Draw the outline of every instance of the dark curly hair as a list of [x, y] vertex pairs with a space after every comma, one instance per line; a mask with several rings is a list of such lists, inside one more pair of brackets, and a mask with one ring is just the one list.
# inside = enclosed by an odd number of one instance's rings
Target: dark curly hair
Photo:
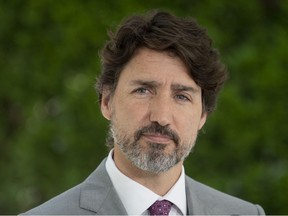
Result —
[[142, 16], [135, 15], [127, 19], [118, 29], [114, 34], [110, 32], [110, 40], [107, 41], [101, 53], [102, 61], [102, 72], [97, 81], [96, 88], [101, 102], [103, 90], [108, 90], [113, 94], [116, 88], [118, 80], [122, 70], [132, 57], [137, 49], [144, 47], [155, 50], [155, 51], [172, 53], [180, 58], [186, 65], [193, 80], [201, 87], [202, 93], [202, 103], [204, 112], [211, 113], [216, 107], [217, 96], [227, 77], [227, 71], [225, 66], [221, 63], [218, 51], [212, 47], [212, 41], [207, 34], [205, 29], [199, 26], [193, 18], [186, 19], [177, 17], [167, 12], [155, 11], [151, 11]]

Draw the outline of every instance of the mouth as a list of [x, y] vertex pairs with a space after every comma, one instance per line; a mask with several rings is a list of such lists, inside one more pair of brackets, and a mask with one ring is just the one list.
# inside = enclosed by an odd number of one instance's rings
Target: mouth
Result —
[[165, 144], [171, 143], [171, 141], [173, 141], [170, 136], [159, 134], [160, 133], [147, 134], [149, 133], [144, 133], [142, 136], [147, 140], [150, 142], [154, 143]]

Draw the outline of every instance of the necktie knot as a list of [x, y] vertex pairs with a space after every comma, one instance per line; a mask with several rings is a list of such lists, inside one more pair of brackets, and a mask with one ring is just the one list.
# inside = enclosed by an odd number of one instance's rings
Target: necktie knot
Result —
[[172, 203], [170, 201], [166, 200], [160, 200], [162, 201], [157, 201], [152, 204], [149, 208], [148, 210], [151, 216], [152, 215], [156, 215], [154, 216], [163, 215], [169, 215], [170, 209], [171, 211]]

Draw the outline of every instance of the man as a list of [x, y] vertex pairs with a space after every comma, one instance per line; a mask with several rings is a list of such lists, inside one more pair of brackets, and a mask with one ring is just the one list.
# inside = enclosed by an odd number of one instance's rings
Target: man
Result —
[[248, 215], [260, 215], [265, 213], [261, 207], [217, 191], [193, 180], [185, 174], [183, 162], [195, 144], [198, 132], [203, 127], [209, 114], [214, 110], [217, 96], [226, 78], [226, 69], [220, 61], [217, 51], [211, 47], [212, 41], [207, 35], [205, 30], [192, 19], [182, 19], [165, 12], [151, 12], [143, 16], [133, 16], [124, 22], [106, 44], [102, 52], [102, 73], [98, 80], [97, 87], [103, 116], [110, 121], [110, 132], [106, 143], [111, 149], [109, 156], [99, 166], [84, 182], [47, 202], [31, 210], [25, 214], [70, 215], [100, 214], [105, 215], [144, 215], [148, 214], [153, 215], [227, 215], [231, 214]]

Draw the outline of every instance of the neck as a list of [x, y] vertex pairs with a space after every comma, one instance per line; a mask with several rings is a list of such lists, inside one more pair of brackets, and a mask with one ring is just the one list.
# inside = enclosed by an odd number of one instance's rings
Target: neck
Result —
[[142, 170], [132, 164], [123, 154], [119, 148], [115, 146], [114, 151], [114, 160], [115, 164], [120, 171], [125, 175], [130, 178], [149, 189], [160, 196], [164, 196], [173, 186], [177, 181], [179, 178], [181, 174], [183, 162], [180, 162], [165, 172], [157, 174]]

